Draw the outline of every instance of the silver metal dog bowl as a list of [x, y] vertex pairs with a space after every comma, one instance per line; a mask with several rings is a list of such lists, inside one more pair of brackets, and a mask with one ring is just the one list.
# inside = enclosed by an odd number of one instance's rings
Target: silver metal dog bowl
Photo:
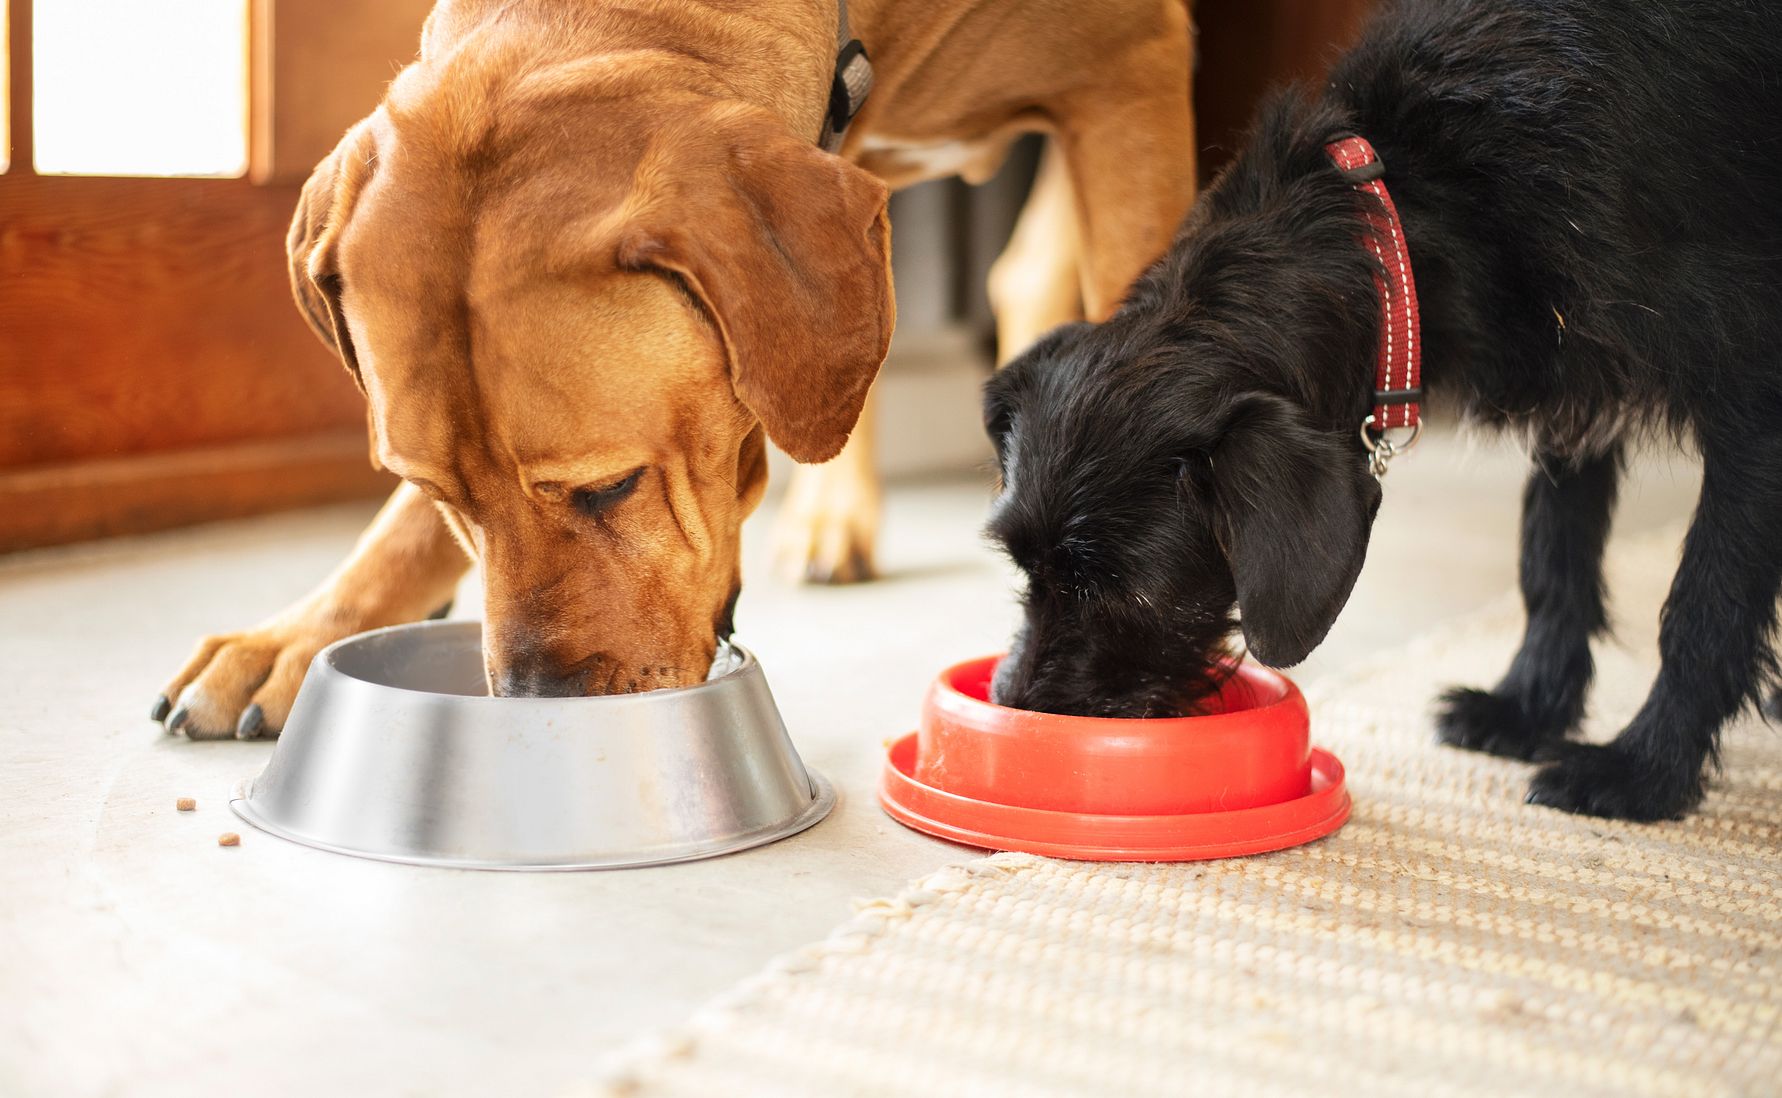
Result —
[[803, 766], [791, 743], [757, 661], [742, 647], [723, 647], [706, 683], [635, 694], [579, 698], [495, 698], [487, 695], [478, 622], [431, 622], [379, 630], [339, 641], [317, 654], [265, 771], [239, 786], [230, 805], [248, 824], [316, 848], [384, 860], [468, 868], [559, 870], [651, 865], [708, 857], [765, 844], [809, 828], [830, 812], [836, 797], [827, 782]]

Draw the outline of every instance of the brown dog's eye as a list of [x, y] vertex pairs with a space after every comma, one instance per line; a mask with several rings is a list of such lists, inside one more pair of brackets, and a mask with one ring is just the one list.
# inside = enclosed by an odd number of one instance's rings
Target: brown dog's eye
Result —
[[645, 470], [641, 467], [619, 480], [604, 486], [579, 488], [571, 493], [570, 501], [577, 510], [590, 517], [600, 518], [625, 499], [635, 490]]

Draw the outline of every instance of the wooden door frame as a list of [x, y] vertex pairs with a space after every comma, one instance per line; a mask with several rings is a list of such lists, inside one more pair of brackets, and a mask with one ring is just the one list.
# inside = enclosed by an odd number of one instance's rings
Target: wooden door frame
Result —
[[[20, 307], [1, 328], [0, 396], [16, 410], [0, 417], [13, 437], [0, 439], [0, 552], [159, 529], [389, 492], [395, 481], [370, 466], [361, 400], [339, 365], [302, 325], [284, 284], [281, 235], [298, 193], [294, 184], [257, 187], [247, 179], [133, 179], [39, 176], [34, 171], [32, 0], [9, 0], [11, 157], [0, 183], [0, 267], [14, 300], [49, 301], [52, 315], [44, 320]], [[194, 322], [176, 309], [213, 310], [226, 320], [200, 377], [190, 368], [172, 374], [182, 391], [170, 393], [157, 362], [119, 362], [128, 355], [82, 356], [80, 331], [56, 335], [52, 279], [80, 270], [81, 255], [59, 265], [42, 259], [64, 257], [104, 231], [125, 242], [92, 259], [96, 271], [110, 260], [116, 310], [126, 323], [143, 323], [145, 294], [161, 294], [181, 331], [165, 344], [164, 358], [192, 346]], [[98, 279], [71, 278], [65, 292], [71, 325], [103, 329], [107, 303], [92, 299]], [[235, 267], [207, 281], [193, 254], [203, 247], [242, 253], [225, 257]], [[158, 422], [143, 422], [146, 398], [174, 403], [180, 414], [153, 411]], [[233, 226], [213, 239], [192, 231], [209, 218]], [[87, 345], [100, 350], [133, 346], [98, 331]], [[116, 422], [111, 445], [102, 437]]]

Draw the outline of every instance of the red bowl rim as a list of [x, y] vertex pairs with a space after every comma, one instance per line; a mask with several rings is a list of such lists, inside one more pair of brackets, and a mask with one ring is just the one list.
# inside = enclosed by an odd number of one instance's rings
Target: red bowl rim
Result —
[[1254, 738], [1260, 729], [1284, 726], [1292, 734], [1304, 738], [1308, 733], [1306, 702], [1293, 680], [1279, 672], [1249, 660], [1234, 661], [1233, 674], [1248, 681], [1252, 688], [1269, 690], [1276, 696], [1264, 703], [1239, 710], [1198, 715], [1151, 718], [1121, 718], [1065, 715], [1015, 708], [971, 696], [953, 686], [954, 679], [969, 669], [1002, 660], [1004, 653], [960, 661], [944, 669], [932, 683], [926, 708], [937, 710], [967, 726], [972, 734], [1066, 739], [1066, 746], [1079, 745], [1087, 738], [1102, 740], [1129, 740], [1135, 747], [1156, 738], [1173, 738], [1189, 732], [1205, 747], [1209, 737], [1223, 734]]
[[1322, 748], [1312, 748], [1314, 783], [1306, 795], [1280, 804], [1228, 811], [1146, 816], [1075, 813], [1011, 806], [976, 800], [930, 786], [913, 777], [914, 733], [888, 744], [878, 793], [882, 808], [900, 823], [931, 835], [988, 849], [1016, 851], [1077, 860], [1142, 861], [1191, 861], [1249, 855], [1301, 845], [1334, 832], [1348, 820], [1351, 809], [1342, 763]]

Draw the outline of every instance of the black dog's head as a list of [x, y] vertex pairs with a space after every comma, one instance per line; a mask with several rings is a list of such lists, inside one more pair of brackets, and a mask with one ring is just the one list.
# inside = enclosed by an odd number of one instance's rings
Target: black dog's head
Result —
[[1104, 325], [1077, 324], [1055, 331], [994, 377], [986, 386], [985, 423], [997, 449], [1003, 482], [988, 529], [1027, 576], [1025, 621], [992, 685], [996, 701], [1016, 707], [1082, 715], [1145, 717], [1189, 713], [1219, 685], [1219, 663], [1237, 608], [1250, 652], [1277, 667], [1298, 663], [1324, 637], [1355, 582], [1380, 494], [1352, 432], [1318, 428], [1293, 399], [1255, 387], [1256, 371], [1213, 333], [1209, 339], [1128, 309]]
[[1004, 478], [988, 529], [1028, 577], [1024, 623], [993, 683], [994, 698], [1006, 705], [1071, 714], [1136, 717], [1187, 713], [1216, 688], [1226, 638], [1239, 623], [1252, 655], [1277, 667], [1296, 664], [1324, 638], [1360, 571], [1381, 489], [1369, 472], [1356, 431], [1371, 402], [1373, 362], [1380, 338], [1377, 263], [1361, 238], [1369, 201], [1331, 165], [1324, 146], [1347, 130], [1345, 120], [1290, 93], [1275, 100], [1230, 168], [1205, 192], [1170, 251], [1139, 280], [1120, 309], [1106, 323], [1068, 325], [1041, 340], [987, 383], [984, 413]]

